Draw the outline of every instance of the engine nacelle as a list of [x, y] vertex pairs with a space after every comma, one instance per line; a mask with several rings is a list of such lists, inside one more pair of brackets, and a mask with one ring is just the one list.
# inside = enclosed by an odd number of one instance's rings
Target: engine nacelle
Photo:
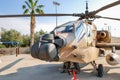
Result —
[[46, 34], [42, 36], [41, 36], [39, 40], [35, 43], [34, 44], [31, 48], [31, 53], [32, 57], [37, 58], [41, 60], [50, 61], [55, 61], [59, 60], [58, 53], [59, 49], [64, 46], [65, 46], [65, 40], [61, 38], [53, 36], [55, 35], [53, 34]]
[[106, 32], [102, 31], [101, 33], [100, 31], [100, 38], [104, 39], [107, 35], [106, 36]]
[[116, 65], [120, 63], [120, 59], [119, 55], [118, 55], [114, 53], [111, 53], [106, 55], [106, 60], [109, 65]]
[[111, 41], [111, 36], [110, 32], [106, 30], [101, 30], [103, 31], [97, 31], [97, 42], [105, 42], [110, 43]]

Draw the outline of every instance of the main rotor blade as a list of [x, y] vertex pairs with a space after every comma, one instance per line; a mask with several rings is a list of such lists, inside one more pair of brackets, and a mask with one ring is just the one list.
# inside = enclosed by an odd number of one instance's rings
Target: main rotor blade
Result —
[[74, 14], [32, 14], [34, 15], [29, 14], [21, 15], [23, 14], [19, 14], [15, 15], [0, 15], [0, 18], [4, 18], [13, 17], [26, 17], [35, 16], [46, 17], [59, 16], [74, 16]]
[[120, 0], [117, 1], [112, 3], [100, 8], [100, 9], [97, 10], [93, 12], [94, 15], [99, 12], [112, 7], [120, 4]]
[[108, 17], [96, 16], [96, 18], [101, 18], [114, 20], [120, 21], [120, 18], [114, 18]]

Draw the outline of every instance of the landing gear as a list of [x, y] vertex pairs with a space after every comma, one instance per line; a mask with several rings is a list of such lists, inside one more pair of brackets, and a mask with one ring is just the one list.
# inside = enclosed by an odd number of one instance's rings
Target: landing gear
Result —
[[69, 62], [65, 62], [63, 66], [63, 70], [62, 73], [65, 73], [72, 74], [73, 68], [76, 73], [80, 73], [80, 68], [79, 63]]
[[99, 49], [99, 57], [104, 57], [105, 55], [105, 50], [103, 49]]
[[98, 74], [96, 75], [99, 77], [103, 77], [103, 65], [102, 64], [98, 64], [98, 68], [97, 65], [94, 60], [92, 63], [91, 61], [91, 63], [95, 70], [97, 70]]
[[80, 68], [79, 63], [71, 62], [65, 62], [63, 66], [63, 72], [61, 73], [68, 73], [68, 74], [73, 76], [71, 80], [78, 80], [76, 74], [79, 73], [80, 73]]
[[97, 72], [98, 70], [98, 77], [103, 77], [103, 66], [104, 65], [100, 64], [98, 66]]
[[[73, 75], [74, 79], [76, 80], [76, 74], [79, 73], [80, 73], [80, 68], [79, 63], [69, 62], [65, 62], [63, 66], [63, 70], [62, 73], [68, 73], [69, 75]], [[96, 69], [97, 73], [97, 77], [103, 77], [103, 65], [102, 64], [98, 64], [98, 67], [95, 61], [92, 61], [91, 63], [95, 71]]]

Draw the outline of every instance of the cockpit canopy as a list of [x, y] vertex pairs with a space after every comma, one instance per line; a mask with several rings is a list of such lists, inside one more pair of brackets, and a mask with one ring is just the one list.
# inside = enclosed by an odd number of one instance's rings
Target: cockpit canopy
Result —
[[72, 21], [68, 22], [55, 28], [54, 31], [54, 32], [61, 33], [68, 33], [73, 32], [73, 29], [75, 21]]
[[[68, 22], [55, 28], [53, 31], [56, 33], [74, 33], [75, 39], [76, 37], [77, 42], [79, 42], [84, 36], [89, 37], [91, 36], [90, 26], [83, 20], [79, 21], [79, 19], [77, 22], [73, 21]], [[77, 25], [76, 26], [76, 24], [77, 24]]]

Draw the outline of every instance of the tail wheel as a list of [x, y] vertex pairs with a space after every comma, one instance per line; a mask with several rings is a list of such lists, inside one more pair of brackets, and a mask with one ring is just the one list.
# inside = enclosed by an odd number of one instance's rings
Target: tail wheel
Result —
[[100, 64], [98, 66], [97, 72], [98, 70], [98, 77], [103, 77], [103, 66], [104, 65]]

